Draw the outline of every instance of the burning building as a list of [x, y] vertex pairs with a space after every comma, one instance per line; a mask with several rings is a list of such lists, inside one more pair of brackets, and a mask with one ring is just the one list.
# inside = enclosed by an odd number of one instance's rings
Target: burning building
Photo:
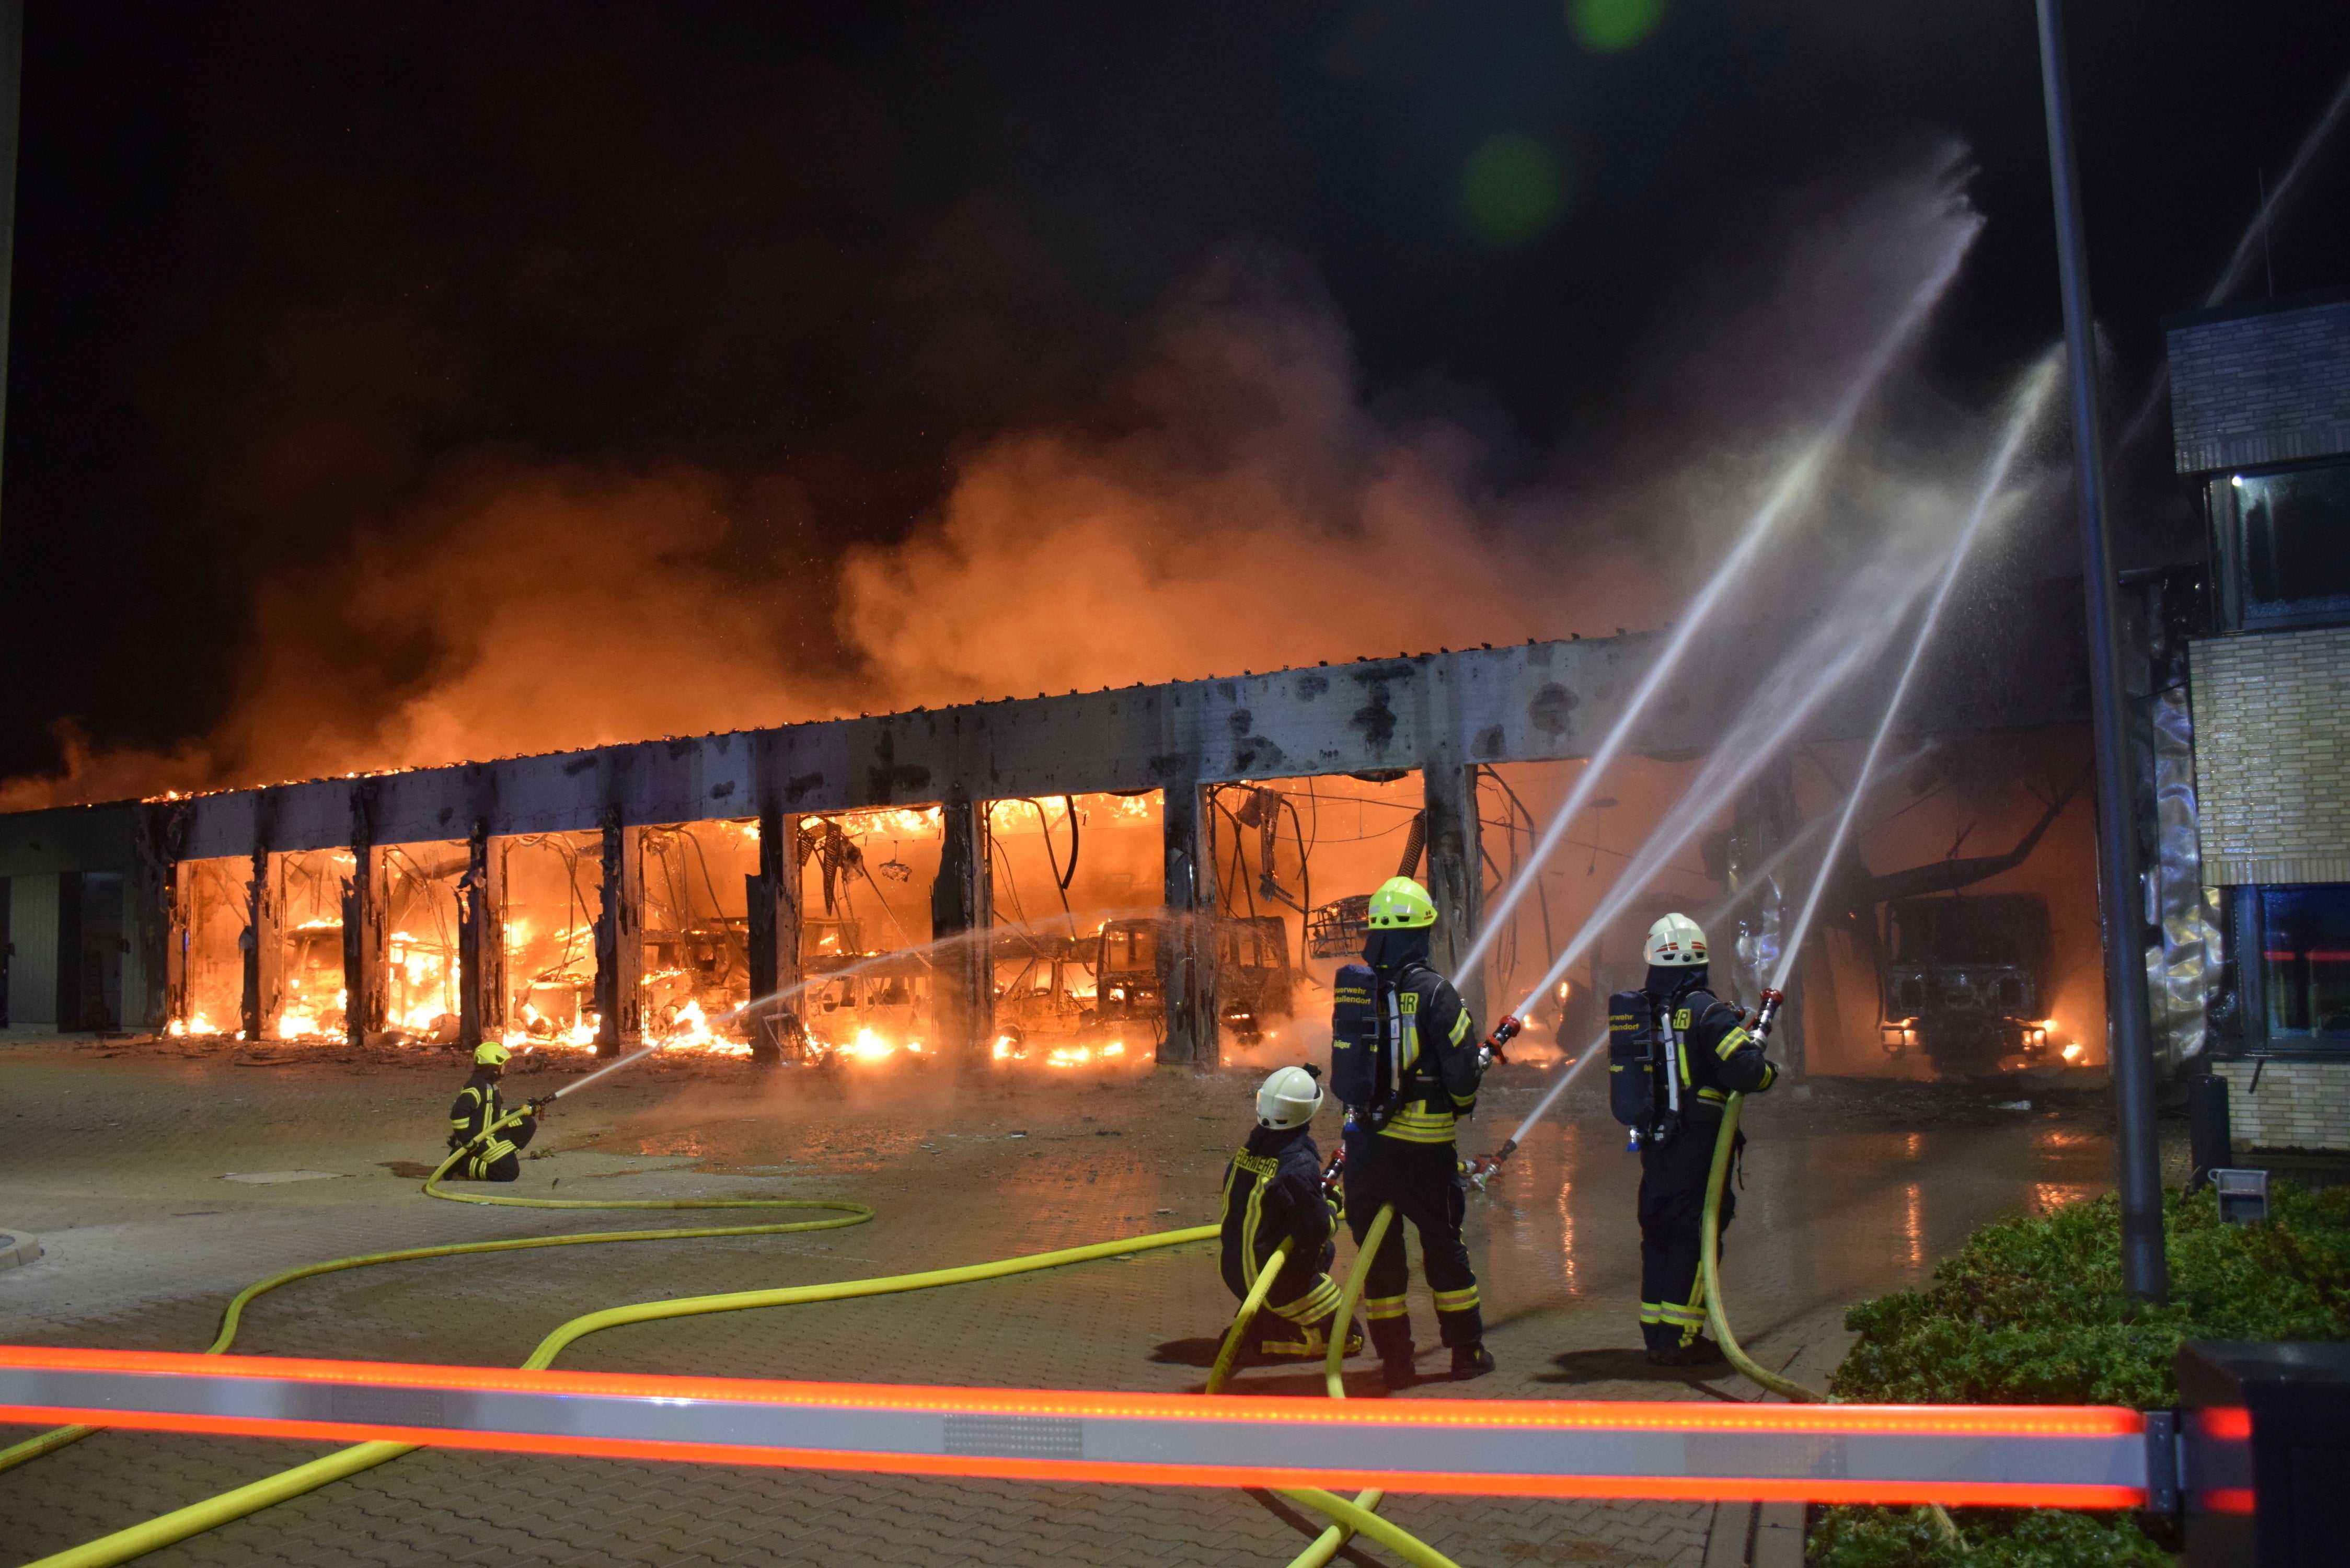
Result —
[[[1345, 900], [1403, 868], [1426, 878], [1443, 914], [1439, 962], [1458, 959], [1563, 775], [1614, 721], [1659, 640], [1642, 634], [1354, 661], [1231, 678], [1002, 701], [0, 817], [12, 957], [6, 990], [12, 1025], [466, 1044], [484, 1038], [604, 1051], [665, 1040], [785, 1059], [1121, 1060], [1208, 1064], [1271, 1042], [1286, 1058], [1343, 942]], [[2061, 583], [2010, 619], [1950, 640], [1909, 727], [1951, 739], [1997, 732], [2078, 737], [2081, 686], [2045, 676], [2079, 661]], [[1740, 929], [1761, 930], [1779, 894], [1752, 874], [1785, 859], [1802, 828], [1793, 757], [1768, 768], [1680, 898], [1752, 885]], [[1662, 790], [1725, 732], [1740, 695], [1731, 684], [1664, 706], [1643, 720], [1625, 792]], [[1566, 886], [1523, 905], [1482, 974], [1461, 977], [1473, 1007], [1532, 972], [1591, 899]], [[1883, 686], [1866, 680], [1814, 715], [1811, 744], [1834, 748], [1866, 732]], [[1875, 1009], [1836, 1026], [1876, 1045]], [[1560, 1010], [1605, 976], [1563, 985]], [[1744, 646], [1791, 635], [1761, 627]]]

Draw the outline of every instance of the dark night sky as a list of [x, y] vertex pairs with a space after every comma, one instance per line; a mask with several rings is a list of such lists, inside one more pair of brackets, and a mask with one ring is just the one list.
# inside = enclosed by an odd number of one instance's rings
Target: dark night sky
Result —
[[[1444, 408], [1493, 437], [1500, 464], [1538, 469], [1574, 431], [1613, 418], [1649, 331], [1703, 284], [1710, 254], [1796, 194], [1952, 136], [1972, 148], [1987, 228], [1930, 347], [1936, 378], [1954, 399], [1978, 400], [2059, 328], [2030, 0], [1669, 0], [1653, 32], [1615, 50], [1577, 39], [1571, 4], [1370, 0], [1235, 5], [315, 4], [91, 2], [29, 6], [0, 577], [11, 589], [0, 629], [0, 777], [50, 765], [54, 722], [73, 715], [103, 742], [166, 746], [219, 722], [259, 581], [344, 551], [354, 530], [392, 528], [451, 463], [494, 452], [536, 462], [689, 462], [754, 487], [787, 482], [815, 531], [779, 546], [821, 556], [849, 540], [892, 542], [940, 498], [955, 452], [1007, 428], [1087, 418], [1136, 319], [1218, 244], [1250, 235], [1304, 258], [1334, 300], [1378, 396]], [[2161, 316], [2198, 305], [2252, 212], [2257, 171], [2279, 171], [2350, 64], [2350, 5], [2075, 2], [2074, 56], [2096, 301], [2118, 357], [2113, 402], [2126, 414], [2158, 361]], [[1555, 151], [1565, 193], [1550, 221], [1498, 239], [1463, 215], [1463, 173], [1497, 134]], [[2334, 151], [2273, 242], [2278, 292], [2350, 283], [2350, 151]]]

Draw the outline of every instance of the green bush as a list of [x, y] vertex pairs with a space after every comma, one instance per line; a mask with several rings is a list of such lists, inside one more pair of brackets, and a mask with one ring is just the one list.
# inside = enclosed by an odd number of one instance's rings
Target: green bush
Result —
[[[1928, 1289], [1885, 1296], [1853, 1308], [1846, 1324], [1863, 1334], [1831, 1381], [1843, 1399], [1895, 1403], [2114, 1404], [2148, 1409], [2176, 1403], [2171, 1361], [2186, 1339], [2350, 1340], [2350, 1187], [2310, 1192], [2279, 1182], [2272, 1195], [2270, 1221], [2253, 1226], [2221, 1225], [2210, 1193], [2166, 1195], [2170, 1300], [2158, 1306], [2134, 1300], [2122, 1289], [2117, 1200], [2110, 1196], [1988, 1226], [1938, 1268]], [[1958, 1517], [1963, 1542], [1947, 1542], [1925, 1510], [1825, 1509], [1811, 1533], [1809, 1560], [1822, 1568], [1966, 1565], [1974, 1568], [2070, 1568], [2075, 1564], [2157, 1564], [2168, 1560], [2130, 1517], [2038, 1511], [1964, 1510]]]
[[2147, 1538], [2131, 1516], [2048, 1511], [1959, 1511], [1962, 1542], [1950, 1542], [1926, 1510], [1842, 1507], [1823, 1510], [1808, 1533], [1807, 1558], [1815, 1568], [2171, 1568], [2171, 1554]]

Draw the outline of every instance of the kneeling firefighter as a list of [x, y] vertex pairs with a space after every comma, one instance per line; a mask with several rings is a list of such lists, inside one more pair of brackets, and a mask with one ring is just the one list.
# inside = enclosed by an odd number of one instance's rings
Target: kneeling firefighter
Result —
[[512, 1182], [519, 1177], [518, 1155], [533, 1139], [546, 1100], [531, 1101], [525, 1107], [526, 1118], [489, 1137], [488, 1131], [504, 1114], [498, 1087], [510, 1054], [504, 1044], [487, 1041], [475, 1048], [475, 1069], [458, 1094], [450, 1112], [451, 1130], [447, 1147], [452, 1150], [465, 1149], [465, 1157], [449, 1173], [457, 1179]]
[[[1762, 1050], [1776, 993], [1765, 992], [1763, 1012], [1751, 1017], [1710, 992], [1706, 936], [1690, 917], [1673, 912], [1652, 924], [1644, 947], [1648, 978], [1642, 991], [1615, 993], [1609, 1000], [1610, 1109], [1632, 1132], [1643, 1165], [1638, 1210], [1642, 1237], [1641, 1326], [1648, 1360], [1662, 1366], [1695, 1365], [1721, 1359], [1718, 1346], [1700, 1335], [1706, 1315], [1700, 1275], [1703, 1206], [1727, 1096], [1767, 1091], [1777, 1073]], [[1724, 1189], [1718, 1221], [1726, 1230], [1735, 1212], [1734, 1196]]]
[[[1290, 1333], [1260, 1341], [1262, 1355], [1323, 1356], [1334, 1332], [1342, 1292], [1326, 1272], [1335, 1256], [1334, 1226], [1338, 1210], [1309, 1127], [1324, 1096], [1314, 1069], [1287, 1066], [1274, 1071], [1258, 1090], [1255, 1102], [1257, 1126], [1228, 1168], [1222, 1209], [1222, 1274], [1235, 1296], [1244, 1300], [1284, 1240], [1292, 1249], [1266, 1297], [1266, 1306], [1292, 1325]], [[1344, 1353], [1355, 1354], [1362, 1348], [1360, 1333], [1349, 1325]]]
[[[1425, 888], [1408, 877], [1387, 881], [1370, 899], [1365, 963], [1342, 966], [1334, 984], [1332, 1085], [1348, 1109], [1345, 1130], [1347, 1218], [1359, 1247], [1382, 1205], [1389, 1204], [1419, 1231], [1423, 1268], [1435, 1300], [1440, 1340], [1451, 1352], [1451, 1376], [1463, 1380], [1494, 1370], [1494, 1360], [1484, 1347], [1478, 1283], [1461, 1234], [1466, 1196], [1454, 1140], [1457, 1119], [1472, 1114], [1484, 1064], [1473, 1022], [1453, 986], [1428, 962], [1437, 910]], [[1409, 1272], [1400, 1223], [1391, 1225], [1368, 1263], [1363, 1305], [1388, 1385], [1407, 1384], [1414, 1375], [1414, 1348], [1406, 1297]]]

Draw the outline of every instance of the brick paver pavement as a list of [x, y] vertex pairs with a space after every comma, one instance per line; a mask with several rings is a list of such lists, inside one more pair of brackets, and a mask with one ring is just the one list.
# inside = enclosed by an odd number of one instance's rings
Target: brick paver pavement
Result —
[[[872, 1224], [799, 1235], [602, 1246], [402, 1263], [303, 1281], [251, 1311], [240, 1352], [511, 1364], [568, 1316], [627, 1301], [905, 1272], [1210, 1220], [1224, 1158], [1246, 1130], [1253, 1076], [991, 1079], [974, 1085], [907, 1075], [834, 1083], [725, 1060], [622, 1074], [567, 1102], [516, 1190], [555, 1197], [844, 1196], [877, 1209]], [[450, 1240], [638, 1227], [647, 1217], [517, 1211], [428, 1201], [385, 1163], [430, 1160], [462, 1063], [344, 1063], [225, 1048], [0, 1045], [11, 1084], [3, 1223], [40, 1233], [49, 1256], [0, 1276], [0, 1334], [14, 1342], [193, 1349], [208, 1340], [225, 1296], [264, 1272], [313, 1259]], [[421, 1452], [153, 1554], [150, 1564], [563, 1565], [1284, 1563], [1321, 1524], [1259, 1492], [1020, 1484], [441, 1451]], [[1742, 1211], [1727, 1250], [1726, 1283], [1745, 1338], [1782, 1360], [1833, 1325], [1843, 1303], [1918, 1280], [1968, 1229], [1996, 1213], [2101, 1186], [2107, 1146], [2095, 1112], [1993, 1113], [1979, 1093], [1905, 1088], [1898, 1103], [1825, 1085], [1811, 1099], [1757, 1102]], [[1204, 1245], [907, 1296], [634, 1325], [581, 1342], [559, 1364], [583, 1369], [1178, 1391], [1201, 1386], [1200, 1354], [1232, 1310]], [[1702, 1386], [1655, 1378], [1637, 1359], [1637, 1168], [1595, 1100], [1578, 1090], [1471, 1214], [1500, 1374], [1472, 1386], [1486, 1397], [1747, 1397], [1755, 1391], [1734, 1376]], [[111, 1431], [0, 1477], [0, 1564], [27, 1561], [326, 1452], [323, 1446]], [[1401, 1497], [1383, 1511], [1464, 1564], [1700, 1564], [1711, 1505]], [[1513, 1123], [1543, 1081], [1505, 1069], [1488, 1094], [1491, 1120]], [[1320, 1397], [1319, 1378], [1270, 1367], [1246, 1375], [1252, 1390]], [[297, 1168], [335, 1179], [254, 1186], [223, 1175]], [[1381, 1395], [1367, 1360], [1356, 1363], [1357, 1397]], [[1419, 1328], [1432, 1342], [1432, 1309], [1415, 1281]], [[1384, 1550], [1358, 1542], [1345, 1561], [1383, 1562]], [[1434, 1381], [1399, 1397], [1471, 1391]]]

